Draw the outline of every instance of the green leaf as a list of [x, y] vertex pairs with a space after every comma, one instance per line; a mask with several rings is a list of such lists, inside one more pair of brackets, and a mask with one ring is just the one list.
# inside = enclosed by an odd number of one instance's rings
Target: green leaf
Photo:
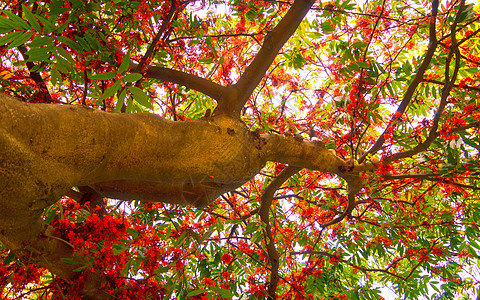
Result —
[[115, 256], [116, 255], [123, 253], [126, 249], [127, 251], [127, 247], [123, 246], [125, 245], [120, 245], [116, 244], [112, 246], [112, 252]]
[[81, 266], [81, 267], [74, 269], [73, 272], [79, 272], [87, 268], [87, 266]]
[[353, 42], [352, 46], [359, 49], [366, 47], [368, 44], [369, 43], [359, 41], [354, 43]]
[[118, 94], [117, 95], [117, 101], [115, 109], [115, 112], [121, 112], [121, 109], [124, 105], [126, 94], [127, 93], [126, 89], [124, 89]]
[[122, 270], [120, 274], [124, 276], [126, 276], [132, 265], [133, 260], [131, 259], [127, 261], [125, 266]]
[[48, 34], [55, 30], [55, 24], [56, 18], [54, 17], [50, 17], [52, 18], [48, 19], [40, 15], [37, 15], [37, 17], [44, 26], [43, 28], [43, 32], [46, 34]]
[[213, 41], [211, 37], [210, 36], [205, 39], [205, 44], [209, 47], [213, 48]]
[[370, 67], [370, 65], [368, 63], [360, 61], [357, 61], [356, 64], [365, 69], [369, 69]]
[[90, 52], [92, 49], [89, 43], [84, 39], [80, 37], [76, 37], [78, 38], [76, 39], [77, 43], [81, 46], [83, 51]]
[[475, 240], [471, 239], [470, 238], [469, 243], [470, 245], [479, 250], [480, 250], [480, 246]]
[[81, 263], [73, 259], [69, 258], [62, 258], [61, 260], [66, 263], [73, 264], [79, 264]]
[[83, 2], [79, 0], [70, 0], [70, 1], [72, 4], [72, 8], [76, 10], [77, 9], [82, 8], [83, 4]]
[[197, 60], [199, 63], [206, 64], [212, 63], [214, 60], [214, 58], [212, 57], [210, 58], [202, 58]]
[[56, 48], [57, 53], [67, 60], [71, 65], [75, 64], [75, 61], [70, 53], [65, 49], [59, 46]]
[[298, 53], [294, 55], [292, 61], [292, 66], [296, 69], [301, 69], [303, 66], [305, 61], [302, 55]]
[[131, 51], [129, 49], [125, 55], [123, 62], [121, 64], [117, 70], [118, 73], [121, 74], [125, 73], [128, 70], [130, 62]]
[[35, 47], [26, 52], [26, 54], [27, 56], [28, 54], [28, 61], [43, 61], [48, 60], [51, 55], [50, 49], [52, 49], [49, 47]]
[[200, 242], [202, 242], [209, 238], [213, 233], [216, 229], [215, 227], [211, 226], [204, 235], [203, 234], [200, 240]]
[[61, 42], [74, 50], [81, 52], [82, 52], [82, 47], [77, 43], [73, 41], [72, 40], [62, 36], [58, 36], [57, 39]]
[[386, 84], [386, 86], [389, 92], [390, 92], [390, 96], [396, 95], [395, 94], [393, 90], [393, 88], [391, 84]]
[[101, 10], [101, 6], [97, 3], [95, 2], [91, 2], [87, 4], [87, 11], [99, 11]]
[[32, 32], [26, 32], [24, 33], [12, 42], [9, 46], [9, 48], [12, 48], [17, 47], [21, 45], [24, 45], [32, 36]]
[[71, 66], [66, 60], [59, 56], [56, 56], [57, 63], [53, 65], [61, 72], [66, 74], [69, 73], [72, 68]]
[[158, 267], [155, 271], [155, 274], [158, 274], [156, 275], [168, 272], [170, 269], [170, 267], [166, 266], [162, 266]]
[[258, 230], [258, 226], [259, 227], [257, 223], [253, 222], [249, 223], [248, 223], [244, 232], [243, 233], [244, 235], [248, 235], [252, 233], [253, 233]]
[[65, 7], [61, 7], [64, 5], [64, 1], [56, 0], [52, 0], [50, 4], [49, 3], [50, 11], [51, 15], [58, 15], [69, 11], [69, 8]]
[[211, 286], [211, 289], [222, 296], [228, 298], [233, 298], [233, 293], [232, 295], [231, 291], [217, 287], [213, 286]]
[[262, 231], [258, 231], [251, 237], [251, 241], [252, 243], [256, 243], [258, 242], [262, 239], [264, 235]]
[[87, 32], [84, 36], [84, 38], [89, 44], [92, 48], [98, 51], [101, 47], [101, 45], [99, 41], [92, 35], [92, 33], [87, 31]]
[[188, 46], [192, 46], [194, 45], [201, 44], [201, 42], [199, 40], [195, 39], [191, 39], [189, 43], [188, 42]]
[[360, 69], [360, 66], [355, 62], [353, 62], [349, 64], [348, 67], [349, 68], [352, 70], [357, 71], [361, 70]]
[[134, 237], [138, 236], [138, 232], [139, 233], [136, 229], [132, 228], [127, 228], [126, 230], [128, 233]]
[[116, 80], [114, 84], [105, 90], [105, 92], [98, 98], [97, 103], [97, 104], [102, 101], [114, 95], [121, 87], [121, 81], [117, 80]]
[[23, 31], [14, 31], [2, 37], [0, 37], [0, 45], [4, 45], [8, 44], [16, 39], [20, 36], [22, 35]]
[[97, 74], [90, 76], [90, 79], [99, 80], [107, 80], [115, 78], [116, 74], [115, 72], [107, 72], [103, 73]]
[[47, 209], [47, 213], [45, 219], [45, 223], [48, 224], [54, 219], [56, 215], [56, 211], [52, 209], [51, 210], [52, 206], [51, 206]]
[[130, 86], [128, 89], [132, 94], [135, 101], [136, 101], [141, 105], [147, 108], [153, 108], [153, 106], [151, 102], [149, 97], [146, 95], [144, 91], [137, 87]]
[[309, 35], [308, 36], [313, 39], [319, 39], [323, 37], [323, 35], [321, 33], [317, 32], [311, 32], [307, 34]]
[[206, 292], [205, 290], [199, 289], [201, 290], [196, 290], [190, 291], [187, 295], [187, 297], [190, 297], [198, 295]]
[[5, 266], [9, 264], [11, 262], [16, 258], [16, 254], [13, 252], [11, 252], [3, 261], [3, 266]]
[[31, 29], [28, 23], [24, 20], [16, 15], [11, 11], [7, 10], [4, 10], [3, 13], [17, 26], [14, 28], [18, 29], [22, 29], [29, 30]]
[[16, 29], [15, 23], [13, 22], [9, 19], [5, 17], [1, 16], [0, 17], [0, 33], [6, 33]]
[[251, 22], [254, 22], [258, 14], [257, 9], [253, 9], [253, 8], [248, 11], [247, 12], [245, 15], [246, 19]]
[[174, 245], [177, 247], [181, 246], [187, 237], [188, 236], [188, 232], [186, 231], [185, 230], [175, 242], [174, 240]]
[[322, 23], [321, 24], [320, 26], [324, 34], [329, 34], [333, 33], [335, 29], [330, 22], [327, 21]]
[[470, 67], [472, 68], [466, 68], [465, 71], [470, 74], [476, 75], [479, 71], [479, 69], [475, 67]]
[[35, 17], [35, 16], [24, 4], [23, 6], [23, 11], [29, 23], [32, 27], [32, 28], [38, 32], [41, 32], [41, 28], [40, 24]]
[[142, 74], [136, 73], [131, 73], [126, 75], [121, 79], [125, 82], [134, 82], [139, 80], [143, 77]]
[[[474, 4], [472, 3], [465, 5], [464, 9], [461, 14], [459, 19], [459, 23], [468, 22], [472, 20], [475, 16]], [[456, 9], [457, 11], [459, 7], [456, 7]]]
[[130, 113], [133, 112], [133, 102], [134, 102], [132, 97], [128, 97], [127, 101], [126, 112]]
[[52, 47], [54, 40], [55, 39], [49, 36], [37, 35], [35, 35], [33, 39], [29, 44], [30, 49], [31, 48], [34, 47], [49, 46], [49, 48], [54, 48]]

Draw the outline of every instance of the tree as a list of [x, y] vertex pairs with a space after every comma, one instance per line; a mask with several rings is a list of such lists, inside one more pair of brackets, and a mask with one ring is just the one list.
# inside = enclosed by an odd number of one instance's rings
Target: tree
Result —
[[0, 108], [0, 224], [1, 257], [0, 278], [3, 298], [56, 299], [211, 299], [239, 297], [243, 299], [379, 299], [383, 287], [392, 288], [402, 299], [467, 297], [478, 284], [468, 272], [478, 261], [480, 205], [479, 197], [480, 55], [478, 7], [463, 1], [374, 1], [361, 4], [340, 0], [325, 2], [310, 0], [195, 1], [31, 0], [27, 1], [4, 1], [0, 24], [1, 85]]

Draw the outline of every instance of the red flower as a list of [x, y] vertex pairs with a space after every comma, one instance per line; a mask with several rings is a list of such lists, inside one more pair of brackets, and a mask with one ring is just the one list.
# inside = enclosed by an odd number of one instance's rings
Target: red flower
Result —
[[225, 264], [229, 264], [232, 260], [232, 255], [228, 253], [226, 253], [222, 255], [222, 260]]
[[212, 279], [208, 278], [203, 278], [202, 281], [203, 284], [207, 287], [215, 285], [215, 283]]

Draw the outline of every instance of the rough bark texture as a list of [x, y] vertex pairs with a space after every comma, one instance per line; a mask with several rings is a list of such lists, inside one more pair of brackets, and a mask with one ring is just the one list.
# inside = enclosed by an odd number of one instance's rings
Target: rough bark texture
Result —
[[10, 249], [41, 253], [37, 261], [61, 277], [68, 278], [72, 276], [71, 265], [60, 262], [62, 257], [68, 257], [71, 251], [63, 242], [49, 238], [46, 226], [40, 218], [44, 208], [56, 202], [74, 186], [91, 186], [101, 195], [118, 199], [151, 201], [205, 206], [222, 194], [240, 186], [257, 174], [267, 161], [277, 161], [300, 167], [335, 173], [345, 177], [349, 166], [319, 141], [308, 141], [295, 136], [275, 135], [258, 135], [250, 131], [240, 120], [220, 115], [194, 121], [180, 122], [167, 121], [153, 114], [144, 113], [132, 114], [113, 114], [78, 106], [39, 104], [28, 104], [6, 95], [0, 95], [0, 205], [0, 239]]
[[[342, 217], [351, 212], [355, 204], [354, 195], [362, 186], [358, 172], [372, 167], [368, 165], [353, 166], [336, 156], [334, 151], [326, 149], [322, 142], [305, 140], [297, 136], [268, 134], [260, 135], [249, 131], [240, 118], [240, 110], [262, 78], [281, 47], [295, 31], [314, 1], [297, 0], [276, 28], [270, 32], [256, 57], [236, 85], [225, 87], [188, 74], [163, 68], [147, 67], [145, 77], [169, 80], [197, 90], [213, 97], [219, 103], [213, 116], [194, 121], [180, 122], [169, 121], [150, 113], [114, 114], [78, 106], [23, 103], [12, 97], [0, 93], [0, 242], [13, 251], [29, 253], [40, 264], [61, 278], [69, 279], [74, 276], [74, 266], [62, 262], [62, 258], [72, 257], [72, 250], [68, 244], [54, 237], [52, 231], [41, 219], [43, 209], [59, 200], [63, 195], [71, 193], [71, 187], [90, 187], [97, 197], [193, 205], [199, 207], [205, 206], [227, 191], [232, 191], [254, 177], [268, 161], [282, 162], [299, 169], [304, 168], [334, 173], [344, 178], [349, 184], [349, 205]], [[98, 288], [102, 282], [101, 274], [94, 273], [86, 282], [83, 293], [87, 299], [106, 299], [106, 295], [98, 294]], [[262, 221], [268, 222], [268, 208], [262, 214]], [[272, 239], [271, 253], [276, 253]]]

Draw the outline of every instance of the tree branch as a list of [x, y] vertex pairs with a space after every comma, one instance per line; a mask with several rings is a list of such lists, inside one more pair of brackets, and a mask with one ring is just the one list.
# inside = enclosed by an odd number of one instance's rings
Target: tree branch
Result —
[[[54, 203], [67, 193], [78, 199], [100, 199], [100, 195], [160, 202], [206, 205], [224, 192], [234, 190], [258, 174], [268, 160], [289, 163], [294, 171], [304, 167], [309, 169], [335, 173], [348, 181], [349, 193], [356, 193], [361, 187], [361, 177], [356, 174], [359, 169], [368, 165], [352, 166], [340, 158], [320, 141], [303, 139], [299, 136], [287, 135], [260, 135], [250, 131], [240, 120], [223, 115], [219, 115], [194, 121], [172, 122], [150, 113], [124, 114], [115, 114], [79, 106], [68, 106], [25, 103], [0, 93], [0, 148], [1, 152], [0, 175], [0, 240], [10, 249], [19, 249], [25, 242], [42, 253], [45, 246], [29, 242], [37, 239], [44, 225], [40, 219], [44, 208]], [[63, 278], [69, 279], [69, 269], [56, 263], [63, 257], [52, 251], [51, 263], [45, 266]], [[260, 213], [263, 221], [268, 220], [268, 207], [275, 190], [273, 185], [266, 190], [264, 197], [265, 201]], [[72, 186], [91, 186], [97, 193], [88, 188], [81, 188], [79, 193], [70, 193]], [[270, 252], [272, 259], [276, 260], [274, 252]], [[273, 181], [280, 182], [283, 175]]]
[[[445, 78], [445, 84], [443, 88], [440, 103], [434, 116], [432, 125], [427, 138], [424, 142], [418, 145], [411, 150], [397, 153], [385, 159], [386, 163], [403, 158], [412, 156], [426, 150], [439, 135], [437, 131], [441, 115], [443, 114], [448, 98], [456, 80], [460, 66], [460, 53], [458, 48], [456, 45], [456, 27], [465, 4], [465, 0], [461, 0], [459, 8], [453, 24], [451, 26], [451, 37], [452, 45], [446, 60], [445, 70], [444, 74]], [[453, 56], [455, 56], [455, 66], [451, 79], [450, 76], [450, 62]]]
[[295, 0], [290, 9], [274, 29], [267, 34], [262, 46], [252, 62], [246, 69], [234, 87], [236, 91], [233, 98], [225, 99], [219, 103], [217, 108], [220, 113], [224, 113], [231, 116], [238, 116], [246, 102], [265, 75], [268, 69], [282, 47], [295, 32], [297, 28], [315, 1], [313, 0]]
[[22, 45], [18, 47], [19, 52], [21, 53], [23, 57], [26, 62], [26, 65], [30, 73], [30, 77], [36, 84], [39, 87], [45, 98], [45, 103], [51, 103], [54, 101], [53, 100], [46, 84], [40, 73], [33, 71], [32, 71], [35, 66], [34, 62], [28, 61], [29, 56], [26, 54], [27, 50], [27, 48], [23, 45]]
[[[238, 37], [242, 36], [243, 37], [249, 37], [253, 39], [256, 43], [260, 45], [260, 43], [256, 37], [258, 35], [260, 35], [260, 33], [232, 33], [230, 34], [226, 33], [224, 34], [219, 34], [205, 35], [201, 37], [204, 38], [209, 38], [207, 37], [214, 38], [223, 38]], [[180, 40], [186, 40], [197, 39], [200, 37], [194, 36], [181, 36], [183, 37], [178, 37], [166, 40], [168, 41], [166, 42], [174, 42]]]
[[265, 189], [261, 198], [261, 205], [259, 211], [259, 215], [263, 223], [266, 223], [264, 234], [267, 252], [271, 267], [270, 270], [270, 281], [268, 286], [269, 299], [276, 299], [276, 291], [279, 278], [278, 269], [279, 271], [279, 256], [276, 250], [274, 238], [272, 233], [271, 226], [269, 219], [269, 212], [273, 199], [275, 193], [286, 180], [302, 169], [299, 167], [288, 166], [281, 171], [275, 179], [273, 179]]
[[[165, 19], [163, 21], [161, 27], [157, 33], [148, 47], [146, 53], [143, 55], [138, 64], [133, 67], [131, 64], [132, 73], [143, 73], [143, 69], [145, 66], [151, 59], [156, 50], [157, 44], [160, 39], [164, 34], [171, 19], [174, 14], [176, 8], [175, 1], [176, 0], [172, 0], [169, 12]], [[128, 86], [132, 86], [139, 83], [142, 79], [142, 78], [133, 83], [129, 83], [122, 87], [121, 91], [124, 91]], [[123, 114], [126, 112], [127, 105], [123, 102], [120, 110]]]
[[[368, 268], [360, 266], [354, 264], [348, 260], [342, 259], [340, 259], [340, 261], [360, 270], [363, 272], [379, 272], [384, 273], [407, 282], [408, 279], [416, 268], [422, 263], [423, 263], [423, 260], [422, 260], [414, 266], [410, 272], [407, 276], [401, 276], [392, 272], [387, 270], [392, 266], [390, 266], [385, 269], [375, 268]], [[330, 258], [337, 259], [339, 259], [339, 256], [334, 254], [329, 253], [325, 251], [321, 251], [309, 250], [308, 251], [304, 251], [290, 252], [291, 255], [303, 255], [310, 254], [326, 256]], [[431, 251], [431, 248], [428, 250]]]
[[480, 190], [480, 186], [470, 185], [464, 184], [451, 181], [449, 181], [453, 178], [450, 178], [442, 177], [446, 174], [435, 173], [431, 173], [429, 174], [404, 174], [392, 175], [388, 174], [381, 176], [386, 180], [409, 179], [415, 179], [426, 180], [436, 182], [440, 182], [456, 186], [467, 189], [478, 190]]
[[133, 72], [138, 73], [140, 73], [142, 69], [150, 58], [151, 58], [155, 51], [158, 42], [166, 30], [169, 23], [175, 11], [176, 7], [176, 0], [172, 0], [169, 12], [165, 19], [163, 21], [161, 27], [153, 39], [148, 48], [146, 52], [140, 60], [139, 64], [136, 67]]
[[[184, 72], [162, 67], [154, 66], [149, 66], [145, 68], [143, 75], [144, 78], [150, 78], [157, 79], [163, 82], [172, 82], [186, 87], [200, 92], [218, 101], [223, 98], [223, 95], [227, 94], [227, 88], [223, 86], [203, 78], [190, 74]], [[131, 69], [135, 70], [139, 64], [130, 64]]]
[[91, 186], [100, 194], [105, 197], [127, 201], [134, 200], [149, 202], [159, 202], [172, 204], [191, 205], [201, 208], [206, 206], [215, 200], [224, 193], [234, 190], [242, 184], [221, 184], [210, 181], [205, 178], [206, 180], [199, 182], [194, 181], [176, 182], [160, 182], [133, 180], [120, 180], [96, 183]]
[[267, 160], [310, 169], [340, 174], [350, 171], [347, 162], [335, 154], [335, 151], [326, 148], [323, 142], [316, 140], [305, 140], [299, 136], [285, 134], [281, 135], [275, 134], [264, 134], [260, 136], [260, 141]]
[[438, 0], [432, 0], [432, 10], [429, 31], [429, 45], [424, 58], [417, 71], [412, 81], [409, 85], [398, 108], [394, 114], [394, 117], [372, 147], [358, 159], [358, 163], [362, 163], [368, 155], [375, 153], [381, 149], [385, 141], [385, 135], [395, 124], [397, 119], [404, 113], [410, 102], [415, 92], [417, 87], [423, 80], [423, 76], [429, 65], [437, 47], [438, 43], [436, 35], [435, 28], [439, 2]]
[[[445, 85], [445, 83], [441, 81], [430, 79], [425, 79], [424, 82], [437, 84], [440, 85]], [[480, 91], [480, 87], [475, 87], [466, 85], [462, 87], [464, 88], [464, 89], [476, 91]], [[457, 88], [461, 87], [457, 84], [452, 85]]]

